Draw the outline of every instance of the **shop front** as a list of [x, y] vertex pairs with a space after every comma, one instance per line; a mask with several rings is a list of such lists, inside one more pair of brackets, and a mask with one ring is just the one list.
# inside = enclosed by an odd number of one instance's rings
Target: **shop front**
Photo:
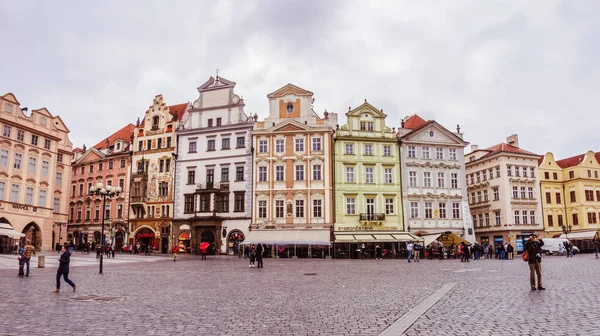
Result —
[[135, 245], [139, 252], [143, 252], [147, 250], [155, 250], [158, 245], [157, 238], [155, 233], [152, 229], [148, 228], [142, 228], [137, 231], [135, 235]]
[[400, 258], [405, 256], [406, 252], [406, 244], [409, 242], [422, 242], [423, 239], [411, 233], [400, 231], [367, 230], [367, 231], [341, 231], [333, 233], [335, 237], [334, 248], [334, 258], [341, 259], [370, 259], [375, 258], [376, 248], [378, 245], [382, 250], [383, 258]]
[[245, 238], [244, 233], [238, 230], [233, 230], [228, 234], [227, 239], [227, 254], [230, 255], [238, 255], [243, 252], [242, 246], [243, 241], [244, 243]]
[[325, 258], [332, 255], [331, 248], [330, 229], [255, 229], [249, 232], [248, 236], [241, 244], [247, 249], [249, 245], [265, 244], [267, 252], [265, 253], [265, 257], [291, 258]]

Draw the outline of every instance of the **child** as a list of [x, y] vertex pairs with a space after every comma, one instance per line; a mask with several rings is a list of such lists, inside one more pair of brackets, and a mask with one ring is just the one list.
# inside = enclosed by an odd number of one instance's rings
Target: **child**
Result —
[[256, 258], [256, 250], [255, 245], [251, 245], [253, 246], [250, 246], [248, 254], [249, 254], [250, 262], [249, 267], [254, 267], [255, 262]]
[[24, 278], [24, 273], [25, 259], [24, 250], [25, 249], [21, 248], [19, 250], [19, 255], [18, 259], [19, 263], [19, 269], [18, 276], [22, 278], [23, 276]]

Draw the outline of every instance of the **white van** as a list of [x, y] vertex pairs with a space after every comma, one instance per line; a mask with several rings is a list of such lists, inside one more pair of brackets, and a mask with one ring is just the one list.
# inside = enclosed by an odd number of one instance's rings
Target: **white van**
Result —
[[[557, 254], [559, 250], [559, 246], [563, 246], [563, 250], [562, 248], [563, 253], [566, 253], [566, 250], [564, 248], [564, 242], [570, 240], [563, 238], [541, 238], [541, 239], [544, 243], [544, 245], [540, 247], [544, 253], [549, 254]], [[575, 246], [573, 244], [573, 254], [577, 254], [580, 250]]]

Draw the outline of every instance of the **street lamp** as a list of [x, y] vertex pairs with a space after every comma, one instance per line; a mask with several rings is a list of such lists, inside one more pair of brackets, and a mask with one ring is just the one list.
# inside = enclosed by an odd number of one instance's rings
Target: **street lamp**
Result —
[[571, 231], [571, 226], [568, 224], [567, 224], [561, 229], [563, 229], [563, 233], [565, 233], [565, 239], [568, 239], [568, 233], [572, 232]]
[[65, 227], [67, 226], [67, 222], [65, 221], [57, 221], [53, 223], [59, 227], [59, 233], [58, 244], [62, 246], [61, 242], [62, 236], [62, 227], [65, 226]]
[[[108, 186], [104, 187], [102, 183], [98, 182], [96, 185], [91, 187], [89, 193], [90, 196], [94, 196], [101, 197], [103, 201], [102, 206], [102, 211], [101, 234], [101, 246], [104, 241], [104, 233], [105, 213], [106, 215], [105, 206], [106, 198], [112, 199], [114, 197], [118, 196], [122, 191], [120, 187], [116, 187]], [[103, 257], [104, 253], [100, 253], [100, 260], [99, 273], [102, 274], [103, 272]]]

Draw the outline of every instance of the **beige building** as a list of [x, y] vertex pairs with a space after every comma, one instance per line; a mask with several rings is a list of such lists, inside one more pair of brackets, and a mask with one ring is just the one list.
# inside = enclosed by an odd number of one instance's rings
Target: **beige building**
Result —
[[26, 234], [21, 240], [30, 239], [38, 250], [51, 251], [56, 242], [64, 242], [67, 234], [66, 228], [70, 177], [71, 171], [72, 144], [68, 138], [69, 130], [59, 116], [54, 116], [45, 108], [34, 110], [29, 113], [11, 92], [0, 97], [0, 127], [2, 131], [0, 139], [0, 222], [10, 224], [14, 230]]
[[511, 243], [518, 251], [522, 251], [523, 244], [530, 233], [543, 234], [543, 224], [541, 216], [541, 202], [539, 192], [538, 160], [540, 156], [519, 147], [518, 135], [510, 135], [505, 143], [501, 143], [486, 149], [480, 149], [473, 144], [471, 152], [465, 155], [466, 166], [467, 188], [469, 196], [469, 205], [474, 224], [477, 241], [483, 244]]

